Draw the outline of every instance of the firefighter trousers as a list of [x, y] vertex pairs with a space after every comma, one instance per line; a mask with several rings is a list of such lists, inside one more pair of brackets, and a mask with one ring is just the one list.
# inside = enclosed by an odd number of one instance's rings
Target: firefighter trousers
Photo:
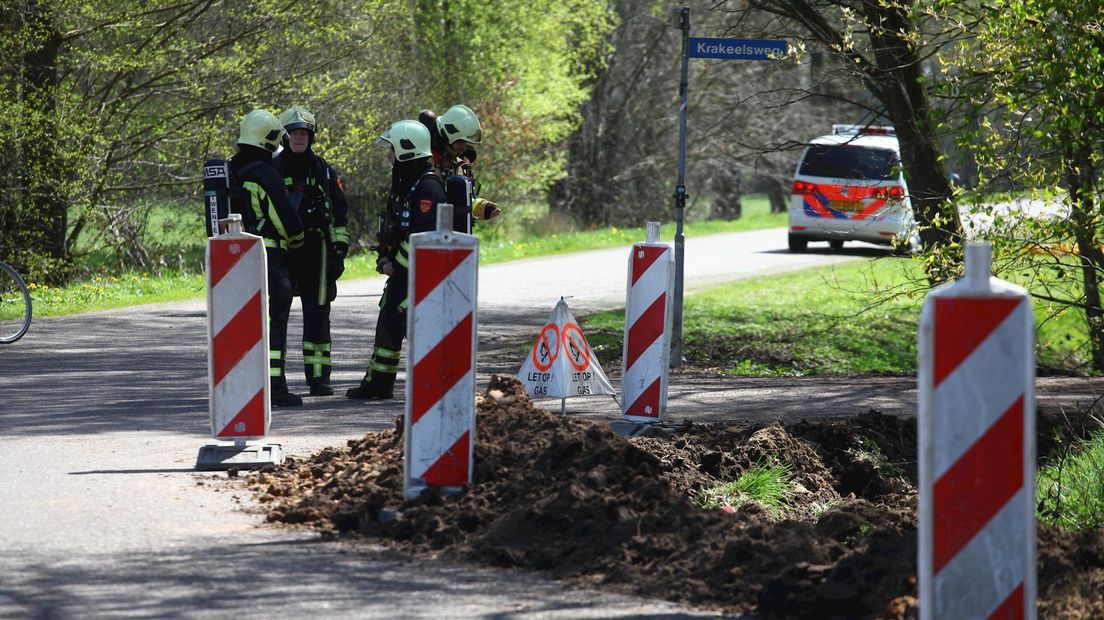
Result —
[[376, 325], [372, 355], [364, 379], [372, 384], [389, 388], [393, 385], [399, 368], [399, 361], [402, 344], [406, 334], [406, 319], [408, 274], [404, 272], [388, 278], [380, 304], [380, 310]]
[[284, 392], [288, 391], [285, 373], [286, 344], [289, 318], [293, 295], [292, 283], [287, 263], [287, 256], [284, 250], [269, 248], [267, 253], [269, 324], [269, 341], [270, 381], [273, 391]]
[[290, 252], [292, 274], [301, 303], [303, 318], [303, 355], [306, 383], [311, 386], [329, 384], [332, 366], [331, 355], [331, 327], [330, 318], [331, 302], [336, 296], [336, 283], [330, 279], [329, 248], [323, 231], [311, 230], [306, 232], [304, 246]]

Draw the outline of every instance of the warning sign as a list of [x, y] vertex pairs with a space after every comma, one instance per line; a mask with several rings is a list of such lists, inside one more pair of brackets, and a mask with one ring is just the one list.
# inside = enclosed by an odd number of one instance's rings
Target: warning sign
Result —
[[580, 328], [563, 298], [561, 297], [548, 321], [539, 334], [518, 375], [532, 396], [543, 398], [566, 398], [575, 396], [615, 394], [613, 389]]

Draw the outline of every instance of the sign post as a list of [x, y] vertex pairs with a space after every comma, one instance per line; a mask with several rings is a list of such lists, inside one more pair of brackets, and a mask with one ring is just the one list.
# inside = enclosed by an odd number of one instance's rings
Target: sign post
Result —
[[787, 42], [780, 40], [731, 39], [690, 38], [690, 7], [682, 7], [673, 16], [672, 26], [682, 31], [681, 76], [679, 86], [679, 118], [678, 177], [674, 197], [676, 224], [674, 247], [675, 272], [673, 290], [673, 313], [671, 333], [670, 367], [680, 367], [683, 360], [683, 309], [685, 246], [684, 226], [687, 191], [685, 185], [686, 145], [688, 98], [688, 61], [690, 57], [738, 60], [778, 60], [787, 53]]
[[676, 229], [674, 241], [675, 275], [673, 291], [673, 310], [670, 361], [670, 367], [680, 367], [683, 360], [683, 319], [684, 261], [685, 246], [684, 225], [686, 198], [685, 178], [688, 95], [688, 63], [690, 55], [690, 11], [689, 7], [684, 7], [679, 10], [676, 26], [681, 30], [682, 47], [681, 74], [679, 88], [679, 131], [678, 154], [678, 177], [674, 196], [676, 216]]

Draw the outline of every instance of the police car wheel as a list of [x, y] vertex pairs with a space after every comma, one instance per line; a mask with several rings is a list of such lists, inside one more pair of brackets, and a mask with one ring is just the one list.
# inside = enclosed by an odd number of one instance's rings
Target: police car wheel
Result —
[[830, 240], [829, 243], [830, 248], [834, 250], [841, 250], [844, 246], [844, 240]]
[[790, 252], [798, 253], [802, 253], [807, 250], [808, 240], [804, 238], [789, 234], [788, 239], [788, 247]]

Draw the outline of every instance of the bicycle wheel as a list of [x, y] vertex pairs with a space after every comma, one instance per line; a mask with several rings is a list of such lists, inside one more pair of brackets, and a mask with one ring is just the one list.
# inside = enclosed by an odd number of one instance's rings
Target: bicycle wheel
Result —
[[32, 301], [28, 288], [22, 279], [14, 269], [5, 263], [0, 262], [0, 343], [12, 343], [20, 339], [27, 331], [31, 322]]

